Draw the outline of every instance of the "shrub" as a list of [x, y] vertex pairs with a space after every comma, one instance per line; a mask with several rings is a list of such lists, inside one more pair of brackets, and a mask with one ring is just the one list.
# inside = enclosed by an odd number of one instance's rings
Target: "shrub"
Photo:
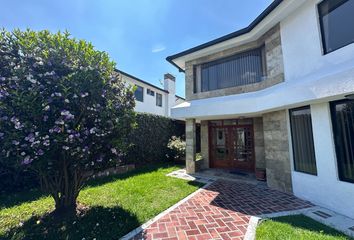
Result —
[[186, 142], [182, 139], [180, 137], [172, 136], [167, 145], [167, 146], [169, 150], [168, 157], [175, 160], [183, 160], [185, 157], [186, 146]]
[[106, 53], [95, 50], [91, 44], [84, 41], [71, 38], [68, 33], [60, 33], [52, 34], [47, 31], [34, 32], [29, 30], [25, 31], [16, 30], [12, 33], [2, 30], [0, 36], [0, 144], [2, 148], [0, 154], [0, 163], [9, 168], [20, 167], [34, 170], [38, 174], [42, 188], [54, 198], [57, 212], [75, 212], [77, 195], [91, 173], [115, 165], [120, 164], [122, 155], [126, 149], [126, 137], [129, 133], [133, 120], [134, 97], [132, 89], [126, 88], [125, 83], [113, 74], [115, 65]]
[[131, 144], [131, 146], [127, 154], [126, 159], [129, 162], [140, 164], [163, 161], [166, 160], [166, 156], [168, 152], [167, 144], [172, 135], [178, 136], [182, 137], [185, 131], [185, 127], [184, 123], [161, 116], [143, 113], [139, 113], [136, 117], [137, 126], [131, 133], [128, 139]]

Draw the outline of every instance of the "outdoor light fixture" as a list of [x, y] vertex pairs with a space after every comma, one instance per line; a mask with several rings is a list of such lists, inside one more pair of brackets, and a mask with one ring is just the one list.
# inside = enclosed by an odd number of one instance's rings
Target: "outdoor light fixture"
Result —
[[346, 95], [345, 98], [350, 100], [354, 100], [354, 94], [348, 94], [350, 95]]

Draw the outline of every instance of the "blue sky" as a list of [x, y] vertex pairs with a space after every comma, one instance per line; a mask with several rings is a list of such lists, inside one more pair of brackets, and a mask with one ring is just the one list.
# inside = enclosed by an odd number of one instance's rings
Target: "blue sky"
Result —
[[54, 32], [68, 30], [74, 37], [90, 41], [97, 49], [106, 51], [117, 64], [118, 68], [135, 76], [159, 86], [165, 72], [169, 72], [177, 77], [177, 94], [184, 96], [184, 75], [164, 59], [168, 56], [177, 53], [247, 26], [254, 19], [270, 4], [272, 0], [138, 0], [60, 0], [56, 1], [40, 0], [1, 0], [1, 8], [0, 23], [5, 29], [10, 30], [17, 28], [24, 29], [28, 27], [35, 30], [47, 29]]

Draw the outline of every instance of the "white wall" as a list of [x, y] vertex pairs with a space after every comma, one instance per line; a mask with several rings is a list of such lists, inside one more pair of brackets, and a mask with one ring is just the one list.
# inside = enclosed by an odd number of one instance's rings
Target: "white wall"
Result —
[[[169, 95], [165, 92], [152, 87], [139, 81], [137, 81], [123, 74], [122, 73], [122, 78], [128, 83], [132, 85], [136, 85], [140, 86], [144, 88], [143, 94], [144, 94], [143, 102], [137, 101], [136, 100], [136, 104], [135, 111], [145, 113], [149, 113], [164, 116], [168, 116], [166, 110], [166, 103], [167, 95]], [[156, 105], [156, 93], [162, 94], [162, 107]], [[155, 95], [153, 96], [147, 94], [147, 88], [149, 88], [155, 92]]]
[[319, 20], [317, 10], [317, 4], [321, 0], [307, 0], [301, 7], [296, 10], [288, 17], [281, 22], [281, 34], [283, 55], [284, 59], [285, 77], [286, 81], [299, 81], [303, 77], [309, 75], [313, 75], [313, 77], [326, 75], [335, 73], [344, 69], [354, 66], [354, 44], [351, 44], [328, 54], [324, 55], [322, 49], [321, 33], [319, 25]]
[[[336, 157], [332, 132], [332, 127], [330, 115], [329, 104], [327, 103], [311, 104], [311, 112], [315, 150], [317, 170], [318, 174], [315, 176], [298, 172], [295, 172], [293, 167], [292, 173], [293, 189], [295, 195], [301, 198], [306, 199], [314, 203], [348, 216], [354, 219], [354, 184], [345, 182], [339, 181], [337, 168]], [[293, 166], [292, 152], [291, 154], [291, 161]]]

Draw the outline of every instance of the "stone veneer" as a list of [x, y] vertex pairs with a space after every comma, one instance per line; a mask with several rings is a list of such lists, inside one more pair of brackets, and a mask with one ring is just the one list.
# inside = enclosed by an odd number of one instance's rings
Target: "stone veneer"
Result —
[[256, 117], [258, 118], [253, 118], [254, 130], [254, 142], [255, 158], [255, 162], [256, 168], [264, 169], [266, 168], [265, 155], [264, 138], [263, 121], [262, 117]]
[[291, 170], [289, 149], [288, 130], [287, 125], [286, 110], [279, 111], [267, 113], [263, 115], [263, 121], [264, 139], [265, 155], [267, 175], [267, 183], [269, 187], [279, 190], [291, 193], [292, 191]]
[[186, 169], [187, 173], [191, 174], [195, 173], [196, 169], [195, 157], [196, 153], [196, 123], [195, 119], [186, 119]]
[[204, 169], [209, 168], [209, 138], [208, 121], [201, 121], [201, 129], [200, 133], [201, 145], [201, 154], [203, 157], [203, 164], [201, 167]]
[[[185, 71], [186, 81], [186, 101], [191, 100], [236, 94], [255, 91], [263, 89], [274, 85], [284, 81], [284, 75], [283, 58], [281, 45], [280, 26], [279, 24], [266, 33], [259, 39], [256, 41], [222, 51], [200, 58], [187, 62]], [[263, 45], [265, 46], [267, 78], [261, 82], [247, 85], [221, 89], [205, 92], [193, 93], [193, 66], [199, 64], [208, 62], [226, 57], [245, 51], [257, 48]]]

